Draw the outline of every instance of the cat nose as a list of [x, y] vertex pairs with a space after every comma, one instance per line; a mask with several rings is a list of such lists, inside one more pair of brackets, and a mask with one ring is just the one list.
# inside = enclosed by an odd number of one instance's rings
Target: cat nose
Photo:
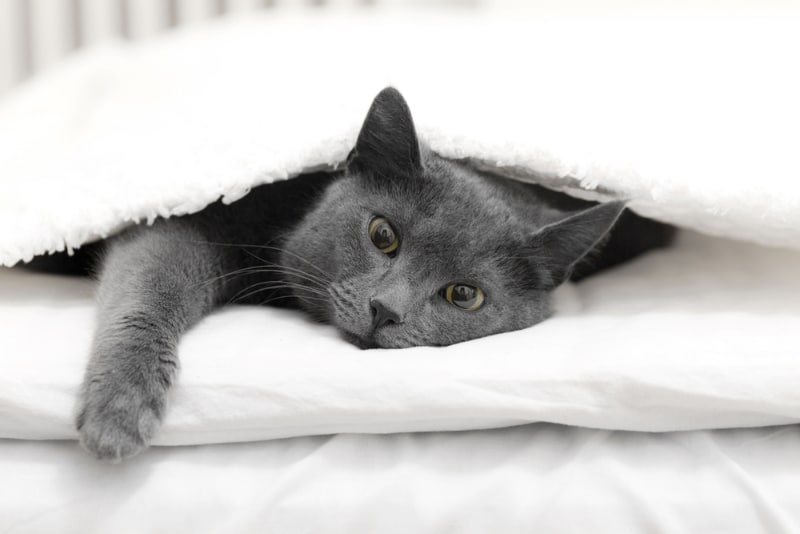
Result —
[[372, 329], [375, 330], [380, 327], [391, 324], [399, 324], [402, 320], [401, 316], [378, 299], [370, 299], [370, 306], [373, 320], [372, 323]]

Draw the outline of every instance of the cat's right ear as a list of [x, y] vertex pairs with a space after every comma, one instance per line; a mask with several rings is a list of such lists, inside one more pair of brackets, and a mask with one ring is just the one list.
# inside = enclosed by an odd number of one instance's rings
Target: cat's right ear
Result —
[[410, 177], [421, 169], [421, 158], [418, 140], [410, 111], [403, 97], [397, 89], [388, 86], [375, 97], [360, 131], [355, 147], [348, 157], [347, 167], [349, 171], [371, 174], [388, 178], [397, 176]]

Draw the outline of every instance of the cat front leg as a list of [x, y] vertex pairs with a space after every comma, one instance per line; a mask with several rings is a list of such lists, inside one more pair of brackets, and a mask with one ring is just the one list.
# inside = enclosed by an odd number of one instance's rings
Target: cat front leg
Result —
[[135, 455], [147, 447], [164, 416], [168, 391], [177, 374], [179, 364], [176, 349], [181, 335], [213, 307], [220, 287], [214, 280], [220, 276], [223, 262], [218, 250], [203, 241], [203, 236], [179, 221], [166, 221], [150, 228], [138, 228], [112, 242], [102, 267], [99, 290], [98, 323], [82, 388], [77, 423], [81, 445], [99, 459], [115, 462]]

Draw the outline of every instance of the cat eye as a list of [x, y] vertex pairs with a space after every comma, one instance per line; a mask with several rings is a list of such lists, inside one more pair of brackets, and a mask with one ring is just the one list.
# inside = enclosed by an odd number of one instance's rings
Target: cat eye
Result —
[[399, 240], [395, 231], [387, 219], [380, 217], [376, 217], [371, 220], [368, 228], [369, 236], [374, 245], [385, 254], [390, 254], [396, 251], [399, 245]]
[[460, 308], [467, 311], [474, 311], [478, 309], [483, 305], [485, 296], [483, 292], [480, 288], [464, 284], [451, 284], [444, 289], [444, 296], [447, 301]]

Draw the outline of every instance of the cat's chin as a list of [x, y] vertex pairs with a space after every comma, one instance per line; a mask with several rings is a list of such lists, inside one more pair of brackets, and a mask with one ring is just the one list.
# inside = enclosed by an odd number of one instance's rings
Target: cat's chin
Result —
[[360, 336], [345, 330], [342, 330], [341, 332], [345, 340], [359, 348], [363, 350], [378, 348], [381, 348], [373, 337], [366, 337]]
[[346, 341], [363, 350], [372, 349], [391, 349], [408, 348], [414, 345], [398, 344], [392, 343], [391, 341], [387, 343], [385, 339], [382, 343], [376, 336], [361, 336], [345, 330], [341, 330], [342, 334]]

